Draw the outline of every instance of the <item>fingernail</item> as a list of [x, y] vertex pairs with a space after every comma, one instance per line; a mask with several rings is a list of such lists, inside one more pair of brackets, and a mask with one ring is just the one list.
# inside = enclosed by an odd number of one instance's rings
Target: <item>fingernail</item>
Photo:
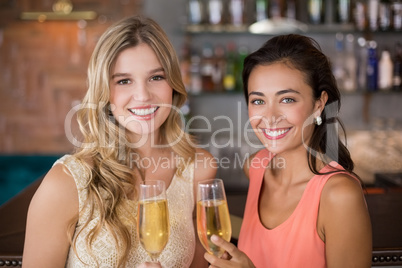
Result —
[[211, 236], [211, 241], [216, 242], [218, 241], [218, 236], [214, 235]]

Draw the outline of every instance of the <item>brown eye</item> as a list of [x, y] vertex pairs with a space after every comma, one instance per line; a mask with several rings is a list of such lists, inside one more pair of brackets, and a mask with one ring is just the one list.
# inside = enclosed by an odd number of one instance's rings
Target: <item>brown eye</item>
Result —
[[152, 77], [151, 80], [158, 81], [165, 79], [164, 78], [164, 77], [160, 75], [156, 75]]
[[120, 85], [125, 85], [130, 83], [130, 80], [126, 79], [121, 79], [123, 80], [120, 80], [116, 83]]
[[260, 99], [255, 99], [257, 100], [252, 100], [251, 103], [256, 105], [260, 105], [264, 104], [264, 101]]

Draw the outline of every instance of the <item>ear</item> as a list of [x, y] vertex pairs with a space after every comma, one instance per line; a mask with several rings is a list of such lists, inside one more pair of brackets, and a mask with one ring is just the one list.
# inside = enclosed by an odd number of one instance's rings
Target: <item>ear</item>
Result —
[[317, 114], [315, 115], [321, 115], [321, 114], [324, 109], [328, 99], [328, 95], [326, 91], [322, 91], [320, 98], [315, 101], [315, 105], [314, 110]]

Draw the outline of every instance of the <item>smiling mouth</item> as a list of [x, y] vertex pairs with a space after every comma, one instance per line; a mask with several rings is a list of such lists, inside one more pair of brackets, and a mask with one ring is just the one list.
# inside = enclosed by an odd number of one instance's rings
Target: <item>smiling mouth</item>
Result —
[[144, 108], [139, 108], [127, 109], [133, 114], [139, 116], [145, 116], [150, 115], [156, 112], [159, 108], [157, 105], [156, 107]]
[[288, 129], [273, 130], [265, 129], [263, 130], [265, 135], [272, 138], [276, 138], [284, 136], [291, 128], [286, 128]]

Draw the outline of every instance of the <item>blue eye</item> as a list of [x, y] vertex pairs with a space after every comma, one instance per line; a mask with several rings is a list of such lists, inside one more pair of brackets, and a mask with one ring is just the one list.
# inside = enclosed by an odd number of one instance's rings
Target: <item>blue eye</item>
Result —
[[128, 79], [123, 79], [118, 81], [117, 80], [117, 84], [122, 85], [130, 84], [130, 80]]
[[282, 99], [282, 102], [285, 103], [291, 103], [295, 102], [295, 100], [291, 98], [286, 98]]
[[252, 100], [251, 103], [256, 105], [260, 105], [264, 104], [264, 101], [260, 99], [255, 99], [257, 100]]

